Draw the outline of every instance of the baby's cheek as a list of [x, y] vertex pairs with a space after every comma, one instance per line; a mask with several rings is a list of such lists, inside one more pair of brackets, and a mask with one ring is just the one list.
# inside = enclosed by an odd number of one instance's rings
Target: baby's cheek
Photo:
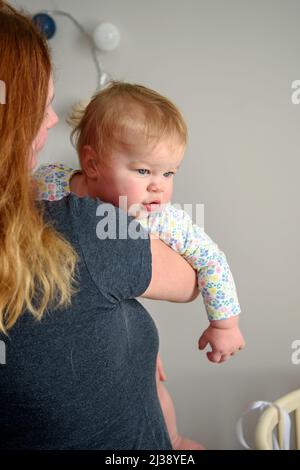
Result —
[[163, 203], [167, 203], [171, 201], [173, 194], [173, 187], [168, 187], [165, 191], [163, 195]]
[[135, 183], [131, 183], [133, 184], [128, 184], [126, 185], [124, 193], [127, 194], [128, 200], [129, 205], [136, 203], [142, 203], [145, 198], [145, 196], [143, 188], [141, 188]]
[[134, 198], [131, 194], [130, 188], [131, 187], [126, 184], [124, 184], [124, 180], [123, 182], [117, 182], [114, 186], [113, 182], [106, 190], [106, 199], [116, 206], [121, 208], [126, 211], [131, 202]]

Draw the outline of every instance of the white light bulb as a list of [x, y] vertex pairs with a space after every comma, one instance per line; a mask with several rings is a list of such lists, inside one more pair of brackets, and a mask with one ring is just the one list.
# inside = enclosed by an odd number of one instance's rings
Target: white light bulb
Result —
[[111, 51], [117, 48], [119, 44], [120, 40], [120, 33], [117, 27], [110, 23], [100, 23], [95, 29], [93, 35], [94, 42], [97, 48], [104, 51]]

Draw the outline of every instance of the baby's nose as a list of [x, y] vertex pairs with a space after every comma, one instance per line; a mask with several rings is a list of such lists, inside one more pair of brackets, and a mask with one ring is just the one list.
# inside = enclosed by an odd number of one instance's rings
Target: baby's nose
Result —
[[149, 192], [162, 192], [163, 190], [163, 185], [157, 182], [153, 182], [149, 184], [148, 189]]

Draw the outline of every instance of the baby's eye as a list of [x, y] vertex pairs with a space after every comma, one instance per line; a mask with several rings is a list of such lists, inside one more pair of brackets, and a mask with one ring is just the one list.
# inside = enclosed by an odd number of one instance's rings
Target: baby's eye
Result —
[[171, 171], [170, 172], [164, 173], [164, 176], [168, 178], [169, 177], [174, 175], [175, 173]]
[[138, 169], [136, 171], [140, 174], [142, 174], [140, 175], [150, 174], [150, 171], [146, 169]]

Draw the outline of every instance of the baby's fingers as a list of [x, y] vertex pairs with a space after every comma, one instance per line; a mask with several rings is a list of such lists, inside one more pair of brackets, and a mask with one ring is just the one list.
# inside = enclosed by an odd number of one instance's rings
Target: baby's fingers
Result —
[[239, 352], [244, 349], [245, 345], [245, 343], [244, 343], [240, 345], [234, 349], [233, 350], [231, 353], [231, 355], [233, 355]]
[[209, 360], [210, 361], [215, 363], [219, 363], [221, 359], [222, 355], [220, 352], [216, 352], [210, 351], [211, 352], [207, 352], [207, 357]]
[[231, 355], [229, 354], [223, 354], [219, 362], [222, 363], [228, 360], [232, 354]]
[[205, 334], [202, 334], [202, 335], [199, 340], [198, 343], [198, 348], [201, 350], [205, 349], [206, 345], [207, 347], [208, 341], [208, 340]]

